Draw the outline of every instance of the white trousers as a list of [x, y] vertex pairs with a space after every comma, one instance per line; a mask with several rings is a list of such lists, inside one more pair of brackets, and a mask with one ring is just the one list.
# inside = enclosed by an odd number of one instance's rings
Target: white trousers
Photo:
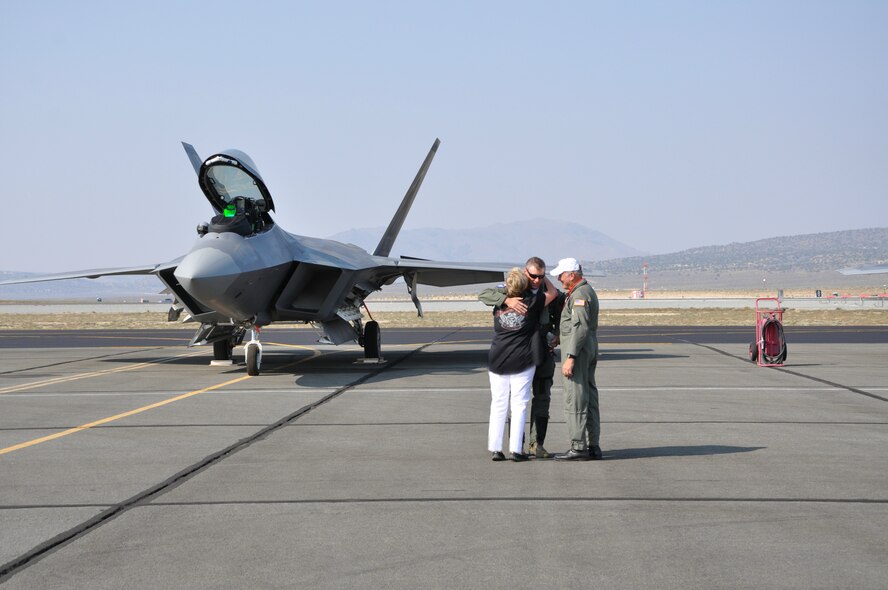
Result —
[[510, 453], [521, 453], [523, 445], [523, 436], [528, 404], [532, 395], [531, 386], [536, 367], [532, 366], [520, 373], [502, 375], [489, 372], [491, 391], [491, 400], [488, 442], [488, 450], [493, 452], [502, 450], [504, 431], [506, 416], [511, 405], [511, 413], [509, 443]]

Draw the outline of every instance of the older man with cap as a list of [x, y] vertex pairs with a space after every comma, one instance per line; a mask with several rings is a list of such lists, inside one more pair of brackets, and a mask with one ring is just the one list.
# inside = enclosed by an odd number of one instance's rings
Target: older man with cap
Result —
[[599, 304], [596, 292], [583, 277], [581, 266], [575, 258], [566, 258], [559, 261], [557, 267], [549, 273], [560, 280], [566, 291], [567, 295], [561, 315], [559, 337], [562, 354], [562, 369], [564, 393], [564, 409], [571, 447], [567, 452], [555, 455], [556, 460], [578, 461], [603, 459], [600, 447], [600, 419], [598, 393], [595, 381], [598, 352], [597, 330], [598, 326]]

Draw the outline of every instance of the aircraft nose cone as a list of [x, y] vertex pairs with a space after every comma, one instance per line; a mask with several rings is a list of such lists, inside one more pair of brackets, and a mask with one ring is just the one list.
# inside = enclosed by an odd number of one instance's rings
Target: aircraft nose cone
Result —
[[190, 253], [181, 261], [174, 273], [177, 280], [188, 293], [200, 302], [212, 309], [218, 309], [225, 307], [224, 303], [229, 288], [240, 274], [240, 268], [228, 253], [215, 248], [201, 248]]

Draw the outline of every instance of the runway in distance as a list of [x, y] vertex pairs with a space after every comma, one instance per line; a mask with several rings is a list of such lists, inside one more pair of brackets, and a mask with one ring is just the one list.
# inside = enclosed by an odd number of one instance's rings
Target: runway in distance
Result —
[[197, 226], [198, 239], [189, 253], [174, 260], [149, 266], [84, 270], [4, 281], [0, 285], [116, 275], [155, 275], [176, 298], [168, 318], [175, 322], [185, 311], [185, 322], [201, 322], [188, 346], [212, 344], [216, 361], [231, 361], [233, 348], [250, 336], [244, 347], [247, 373], [259, 375], [263, 348], [258, 335], [261, 327], [277, 321], [310, 323], [323, 330], [325, 342], [336, 344], [357, 340], [367, 358], [380, 358], [381, 334], [377, 321], [363, 321], [361, 309], [367, 296], [402, 277], [420, 317], [423, 311], [416, 292], [419, 284], [442, 287], [502, 281], [504, 272], [516, 264], [496, 263], [442, 262], [408, 257], [390, 258], [390, 252], [441, 141], [436, 139], [372, 255], [352, 244], [291, 234], [283, 230], [271, 217], [276, 205], [252, 158], [240, 150], [227, 149], [202, 160], [192, 145], [182, 142], [197, 176], [199, 185], [215, 214], [210, 221]]
[[839, 269], [839, 272], [845, 275], [883, 274], [888, 274], [888, 265], [882, 264], [874, 264], [872, 265], [866, 265], [858, 267], [854, 267]]

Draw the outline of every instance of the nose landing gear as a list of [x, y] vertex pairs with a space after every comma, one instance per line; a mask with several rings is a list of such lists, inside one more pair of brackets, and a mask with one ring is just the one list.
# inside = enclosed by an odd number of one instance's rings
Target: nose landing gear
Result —
[[259, 331], [261, 330], [257, 327], [250, 329], [250, 341], [245, 344], [245, 358], [248, 376], [258, 376], [260, 371], [262, 352], [262, 345], [258, 338]]

